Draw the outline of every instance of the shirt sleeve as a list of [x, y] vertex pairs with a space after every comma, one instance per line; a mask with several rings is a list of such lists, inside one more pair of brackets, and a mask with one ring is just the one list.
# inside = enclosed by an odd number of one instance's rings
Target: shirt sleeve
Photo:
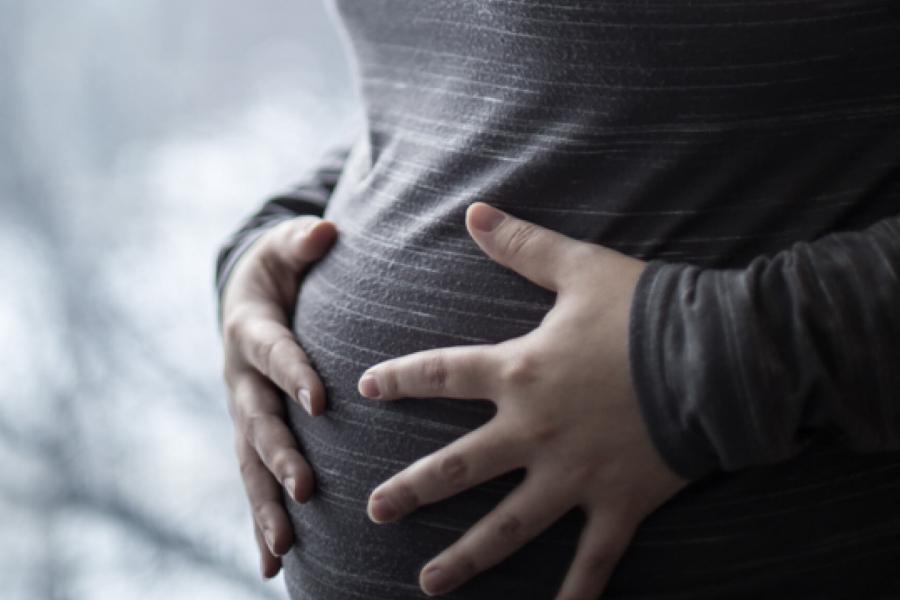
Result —
[[707, 269], [692, 265], [650, 261], [638, 281], [632, 306], [629, 337], [631, 369], [638, 401], [657, 449], [676, 472], [692, 480], [718, 469], [728, 470], [785, 460], [799, 453], [816, 435], [831, 435], [856, 452], [900, 449], [900, 217], [890, 217], [860, 231], [833, 233], [812, 242], [798, 243], [774, 255], [757, 258], [744, 269]]
[[220, 248], [216, 257], [215, 284], [218, 300], [219, 315], [221, 321], [221, 302], [223, 289], [237, 261], [250, 246], [266, 231], [280, 222], [304, 215], [322, 216], [343, 170], [350, 148], [343, 145], [328, 152], [313, 171], [285, 192], [267, 199], [257, 211], [243, 221], [235, 232], [229, 235]]

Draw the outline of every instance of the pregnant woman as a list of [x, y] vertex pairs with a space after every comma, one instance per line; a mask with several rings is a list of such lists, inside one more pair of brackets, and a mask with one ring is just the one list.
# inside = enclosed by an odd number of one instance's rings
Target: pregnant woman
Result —
[[408, 599], [434, 593], [462, 599], [535, 598], [863, 598], [900, 596], [900, 171], [900, 9], [894, 0], [634, 2], [570, 0], [335, 0], [336, 11], [348, 33], [366, 112], [366, 126], [356, 140], [289, 193], [271, 199], [222, 247], [217, 272], [236, 443], [266, 577], [283, 567], [292, 599]]

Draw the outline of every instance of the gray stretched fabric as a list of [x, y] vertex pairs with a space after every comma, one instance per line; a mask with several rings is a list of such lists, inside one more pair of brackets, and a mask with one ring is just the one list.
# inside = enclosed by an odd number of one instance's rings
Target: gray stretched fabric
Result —
[[[368, 122], [341, 170], [327, 167], [292, 194], [271, 202], [228, 241], [219, 258], [219, 286], [247, 241], [277, 220], [320, 209], [339, 226], [339, 238], [327, 256], [310, 270], [301, 287], [294, 330], [327, 388], [328, 412], [312, 420], [290, 403], [290, 423], [317, 476], [317, 494], [307, 505], [288, 504], [299, 541], [284, 563], [291, 598], [418, 599], [417, 571], [513, 490], [524, 474], [519, 470], [417, 511], [399, 523], [376, 526], [364, 514], [368, 493], [387, 477], [487, 421], [494, 412], [490, 402], [420, 398], [380, 404], [359, 397], [355, 383], [367, 366], [425, 348], [501, 341], [531, 331], [553, 304], [553, 295], [485, 257], [466, 233], [462, 218], [468, 204], [478, 199], [556, 231], [650, 261], [636, 288], [629, 343], [637, 396], [658, 450], [676, 471], [698, 480], [644, 522], [610, 583], [607, 598], [900, 597], [896, 563], [900, 553], [900, 416], [900, 278], [900, 5], [892, 0], [743, 1], [336, 0], [358, 72]], [[583, 516], [575, 509], [519, 552], [446, 597], [451, 598], [552, 598], [573, 554]]]

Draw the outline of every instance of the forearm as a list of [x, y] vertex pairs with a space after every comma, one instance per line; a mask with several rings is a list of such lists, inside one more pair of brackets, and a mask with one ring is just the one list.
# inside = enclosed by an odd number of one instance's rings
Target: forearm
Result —
[[900, 447], [900, 244], [900, 216], [881, 221], [863, 231], [835, 233], [811, 243], [798, 243], [770, 258], [759, 258], [744, 269], [717, 270], [653, 261], [638, 283], [631, 321], [631, 358], [638, 398], [659, 449], [677, 471], [691, 479], [717, 468], [730, 469], [785, 460], [802, 450], [809, 438], [827, 428], [834, 430], [855, 450], [886, 450]]

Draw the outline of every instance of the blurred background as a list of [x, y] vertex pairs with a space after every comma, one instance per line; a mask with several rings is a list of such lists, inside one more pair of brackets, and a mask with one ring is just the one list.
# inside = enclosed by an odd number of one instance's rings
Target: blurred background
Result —
[[226, 408], [212, 279], [214, 255], [222, 238], [269, 195], [290, 185], [359, 118], [342, 44], [323, 0], [128, 0], [0, 0], [0, 344], [0, 599], [285, 598], [282, 582], [261, 583], [248, 510], [236, 466]]

